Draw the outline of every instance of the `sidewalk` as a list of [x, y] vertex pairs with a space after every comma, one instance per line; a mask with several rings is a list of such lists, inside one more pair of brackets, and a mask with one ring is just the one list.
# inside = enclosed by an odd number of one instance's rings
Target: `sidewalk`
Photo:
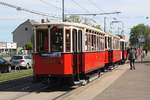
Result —
[[150, 100], [150, 54], [146, 57], [145, 58], [143, 63], [137, 63], [135, 64], [136, 68], [136, 70], [127, 70], [122, 76], [106, 89], [101, 93], [94, 98], [93, 100]]

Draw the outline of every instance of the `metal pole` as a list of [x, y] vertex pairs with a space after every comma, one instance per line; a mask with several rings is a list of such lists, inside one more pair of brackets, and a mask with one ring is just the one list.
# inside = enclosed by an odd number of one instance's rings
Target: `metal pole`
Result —
[[104, 17], [104, 32], [106, 32], [106, 17]]
[[64, 22], [65, 21], [64, 16], [64, 0], [62, 0], [62, 22]]

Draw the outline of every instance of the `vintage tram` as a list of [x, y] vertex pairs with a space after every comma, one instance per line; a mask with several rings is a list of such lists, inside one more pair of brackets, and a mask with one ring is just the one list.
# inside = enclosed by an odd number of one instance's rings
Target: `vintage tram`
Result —
[[100, 30], [87, 25], [77, 23], [63, 22], [52, 22], [48, 23], [34, 24], [34, 46], [33, 61], [33, 65], [34, 79], [37, 80], [45, 79], [52, 80], [61, 79], [70, 80], [68, 81], [74, 83], [75, 81], [88, 80], [90, 76], [94, 73], [95, 73], [99, 74], [102, 68], [103, 68], [107, 65], [113, 64], [122, 60], [122, 52], [120, 48], [120, 38], [117, 36], [112, 35], [104, 32]]

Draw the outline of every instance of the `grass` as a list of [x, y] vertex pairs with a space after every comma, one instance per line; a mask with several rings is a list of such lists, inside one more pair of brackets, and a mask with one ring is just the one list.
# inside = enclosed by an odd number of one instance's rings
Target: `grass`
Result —
[[0, 82], [2, 82], [12, 80], [21, 78], [31, 76], [33, 75], [33, 70], [31, 69], [27, 69], [29, 70], [19, 70], [9, 73], [0, 73]]

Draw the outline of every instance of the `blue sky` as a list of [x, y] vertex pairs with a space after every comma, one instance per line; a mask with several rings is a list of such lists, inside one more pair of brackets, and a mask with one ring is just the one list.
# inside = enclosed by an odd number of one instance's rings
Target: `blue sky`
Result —
[[[65, 0], [65, 12], [68, 13], [96, 13], [111, 12], [118, 11], [122, 12], [121, 14], [117, 15], [105, 15], [107, 18], [107, 31], [111, 30], [110, 29], [110, 23], [113, 19], [114, 17], [118, 19], [116, 20], [122, 21], [124, 24], [124, 28], [125, 34], [129, 34], [130, 28], [135, 25], [141, 23], [148, 25], [150, 24], [150, 19], [146, 19], [146, 16], [150, 16], [150, 14], [149, 10], [150, 6], [149, 7], [150, 1], [148, 0], [115, 0]], [[31, 14], [26, 12], [20, 11], [16, 11], [15, 9], [0, 5], [0, 41], [7, 41], [11, 42], [12, 40], [12, 36], [11, 32], [21, 23], [28, 19], [32, 19], [39, 20], [44, 17]], [[50, 15], [55, 16], [61, 17], [61, 1], [63, 0], [0, 0], [0, 1], [4, 2], [25, 8], [42, 12], [47, 13]], [[86, 16], [93, 19], [99, 24], [103, 27], [103, 24], [104, 16]], [[119, 26], [119, 23], [118, 26], [117, 25], [113, 25], [113, 29]]]

